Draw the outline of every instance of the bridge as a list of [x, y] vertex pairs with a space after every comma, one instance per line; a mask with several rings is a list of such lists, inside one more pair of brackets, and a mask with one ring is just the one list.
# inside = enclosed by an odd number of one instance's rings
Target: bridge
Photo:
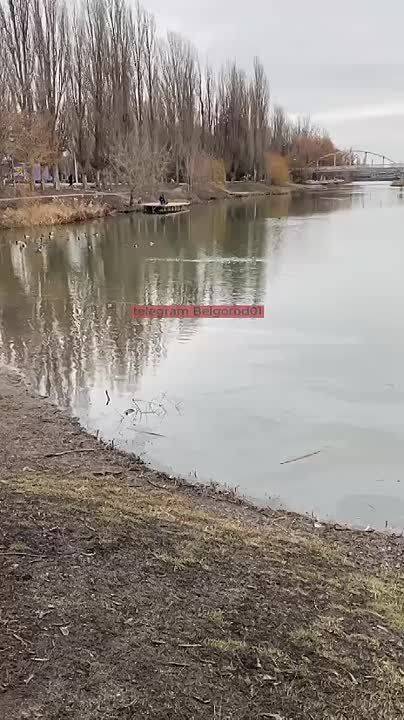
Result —
[[314, 174], [326, 177], [343, 177], [344, 179], [361, 180], [392, 180], [401, 178], [404, 174], [404, 162], [397, 162], [385, 155], [368, 150], [354, 149], [348, 150], [340, 150], [333, 152], [327, 154], [310, 163], [306, 166], [305, 171], [310, 171]]

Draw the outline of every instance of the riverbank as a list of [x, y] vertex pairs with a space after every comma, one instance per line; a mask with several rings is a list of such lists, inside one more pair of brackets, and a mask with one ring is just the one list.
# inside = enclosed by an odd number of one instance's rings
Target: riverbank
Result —
[[[137, 201], [133, 206], [129, 206], [130, 192], [123, 187], [102, 191], [61, 188], [57, 193], [52, 187], [41, 193], [21, 194], [15, 197], [0, 195], [0, 228], [51, 226], [89, 220], [120, 213], [137, 212], [141, 208]], [[157, 193], [146, 192], [141, 194], [142, 202], [155, 200], [162, 191], [165, 195], [168, 201], [187, 201], [192, 205], [203, 204], [220, 200], [247, 199], [269, 196], [289, 195], [293, 192], [301, 192], [305, 191], [291, 184], [285, 187], [269, 186], [262, 183], [235, 182], [223, 186], [213, 183], [194, 187], [191, 192], [186, 184], [178, 185], [168, 184], [160, 187]], [[135, 199], [140, 202], [140, 197]]]
[[0, 713], [1, 717], [89, 720], [154, 717], [159, 720], [281, 718], [285, 720], [346, 718], [387, 720], [402, 717], [404, 710], [403, 639], [404, 621], [403, 538], [321, 525], [298, 515], [251, 508], [231, 493], [187, 485], [147, 468], [134, 458], [118, 453], [89, 436], [47, 400], [37, 396], [17, 374], [0, 371], [1, 616], [0, 657], [1, 678]]

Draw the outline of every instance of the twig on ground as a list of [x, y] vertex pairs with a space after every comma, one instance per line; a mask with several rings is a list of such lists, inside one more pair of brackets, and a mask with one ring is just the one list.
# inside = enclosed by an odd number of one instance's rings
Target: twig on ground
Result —
[[22, 557], [34, 557], [40, 559], [41, 559], [45, 556], [40, 556], [39, 557], [37, 553], [23, 552], [17, 552], [8, 551], [10, 552], [1, 553], [0, 551], [0, 556], [7, 557], [17, 557], [15, 556]]
[[16, 633], [12, 633], [12, 636], [20, 642], [26, 647], [27, 647], [33, 643], [29, 643], [31, 642], [26, 641], [17, 634]]
[[121, 706], [119, 709], [126, 709], [130, 708], [134, 705], [135, 705], [137, 701], [135, 698], [133, 701], [126, 705]]
[[43, 456], [39, 456], [37, 457], [44, 458], [50, 458], [63, 456], [69, 454], [79, 453], [94, 452], [98, 452], [99, 448], [84, 448], [80, 449], [73, 449], [60, 452], [56, 453], [50, 453]]
[[148, 479], [147, 478], [147, 483], [154, 487], [155, 488], [161, 490], [165, 490], [170, 491], [171, 489], [164, 485], [160, 485]]

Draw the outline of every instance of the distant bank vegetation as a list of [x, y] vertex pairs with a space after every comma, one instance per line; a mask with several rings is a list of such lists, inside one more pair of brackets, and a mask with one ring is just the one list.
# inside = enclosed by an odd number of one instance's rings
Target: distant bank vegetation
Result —
[[164, 38], [157, 35], [154, 17], [139, 4], [134, 6], [126, 0], [0, 0], [0, 152], [3, 180], [14, 183], [17, 166], [23, 167], [33, 187], [35, 183], [34, 165], [49, 172], [57, 189], [60, 175], [86, 184], [89, 179], [99, 184], [119, 181], [129, 186], [132, 196], [139, 188], [156, 186], [162, 180], [189, 184], [243, 179], [286, 182], [290, 168], [299, 167], [336, 149], [325, 132], [313, 126], [308, 118], [292, 122], [281, 107], [271, 105], [268, 79], [260, 59], [254, 58], [251, 75], [234, 63], [227, 63], [217, 74], [199, 59], [196, 49], [182, 36], [169, 32]]

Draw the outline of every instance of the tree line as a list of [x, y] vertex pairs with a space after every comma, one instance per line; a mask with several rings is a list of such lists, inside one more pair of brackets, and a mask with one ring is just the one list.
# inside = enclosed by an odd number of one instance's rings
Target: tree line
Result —
[[195, 48], [183, 36], [170, 32], [163, 38], [158, 36], [154, 17], [138, 3], [134, 8], [125, 0], [0, 0], [0, 154], [32, 167], [34, 163], [52, 166], [56, 184], [61, 157], [75, 158], [83, 184], [90, 178], [100, 183], [104, 177], [121, 178], [133, 188], [164, 179], [192, 183], [202, 179], [216, 181], [246, 177], [256, 180], [268, 179], [276, 166], [272, 158], [280, 157], [293, 166], [305, 164], [335, 149], [327, 134], [314, 127], [308, 119], [292, 122], [280, 106], [271, 107], [268, 79], [261, 61], [255, 57], [251, 75], [231, 61], [218, 72], [201, 61]]

